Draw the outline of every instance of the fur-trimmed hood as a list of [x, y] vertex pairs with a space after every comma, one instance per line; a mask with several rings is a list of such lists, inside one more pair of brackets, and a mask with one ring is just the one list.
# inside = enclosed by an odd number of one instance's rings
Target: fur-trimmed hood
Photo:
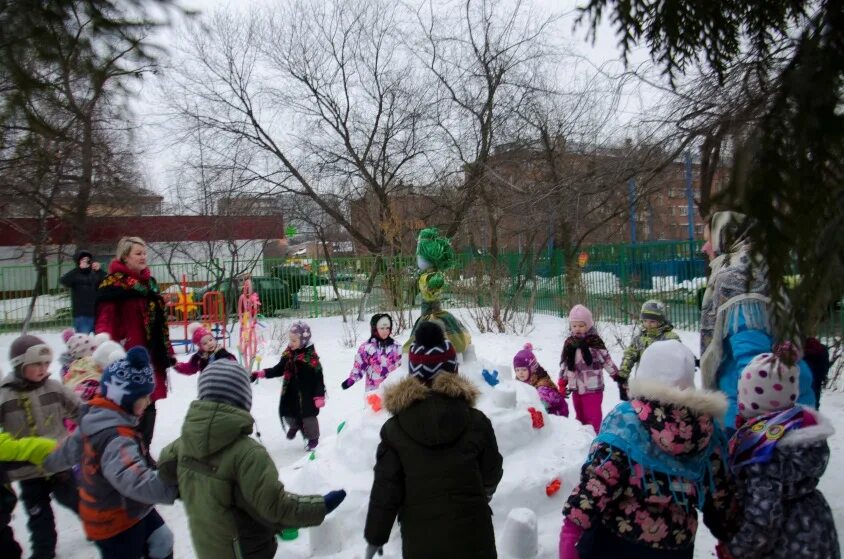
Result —
[[723, 393], [715, 391], [692, 389], [682, 390], [656, 382], [634, 378], [629, 381], [629, 394], [631, 399], [641, 398], [666, 404], [671, 404], [687, 408], [694, 413], [707, 415], [720, 420], [724, 415], [728, 405], [726, 397]]
[[830, 420], [815, 410], [801, 405], [804, 415], [811, 415], [815, 421], [814, 425], [809, 426], [787, 432], [779, 443], [779, 447], [797, 447], [811, 445], [827, 441], [836, 432]]
[[473, 408], [480, 393], [478, 389], [467, 379], [456, 374], [442, 372], [433, 379], [430, 388], [414, 377], [409, 376], [398, 383], [385, 388], [384, 393], [384, 406], [391, 414], [396, 415], [409, 407], [413, 403], [427, 399], [433, 393], [438, 393], [448, 397], [464, 400]]

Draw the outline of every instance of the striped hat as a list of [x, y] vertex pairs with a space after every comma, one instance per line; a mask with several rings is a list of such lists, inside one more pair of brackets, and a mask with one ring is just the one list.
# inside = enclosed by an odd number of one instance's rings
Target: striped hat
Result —
[[202, 400], [228, 404], [250, 412], [252, 403], [252, 392], [249, 375], [245, 369], [235, 361], [227, 359], [213, 361], [200, 373], [198, 383], [198, 398]]
[[429, 382], [442, 371], [456, 373], [457, 369], [456, 352], [451, 343], [447, 340], [441, 327], [435, 323], [428, 320], [420, 324], [414, 333], [414, 341], [411, 345], [409, 352], [409, 369], [410, 375], [416, 377], [423, 382]]

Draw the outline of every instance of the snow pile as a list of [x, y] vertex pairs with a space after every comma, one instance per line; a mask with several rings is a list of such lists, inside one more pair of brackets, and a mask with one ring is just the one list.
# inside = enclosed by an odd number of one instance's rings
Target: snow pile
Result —
[[706, 278], [698, 277], [678, 283], [676, 276], [656, 276], [652, 278], [652, 291], [657, 292], [684, 291], [694, 293], [700, 289], [704, 288], [706, 284]]
[[582, 282], [588, 294], [618, 294], [622, 292], [621, 287], [621, 283], [618, 277], [612, 273], [606, 272], [593, 271], [582, 274]]

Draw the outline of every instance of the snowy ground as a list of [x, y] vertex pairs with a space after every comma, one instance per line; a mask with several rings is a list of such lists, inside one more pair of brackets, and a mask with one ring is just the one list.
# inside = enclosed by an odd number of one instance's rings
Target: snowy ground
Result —
[[[298, 540], [281, 543], [276, 557], [295, 559], [315, 556], [350, 559], [362, 557], [365, 544], [362, 535], [380, 425], [387, 419], [386, 412], [374, 413], [365, 406], [362, 382], [345, 392], [338, 386], [346, 378], [356, 349], [343, 346], [349, 336], [339, 317], [312, 319], [313, 338], [322, 360], [329, 397], [320, 417], [322, 438], [314, 460], [309, 460], [300, 440], [286, 441], [277, 417], [279, 381], [266, 380], [255, 386], [253, 411], [262, 440], [280, 468], [282, 480], [290, 491], [320, 493], [343, 487], [350, 495], [322, 527], [301, 531]], [[540, 405], [527, 385], [503, 382], [494, 391], [514, 390], [517, 400], [513, 407], [502, 406], [500, 395], [495, 399], [480, 378], [479, 366], [496, 365], [503, 378], [509, 378], [512, 355], [530, 340], [541, 364], [554, 375], [566, 329], [565, 320], [537, 315], [533, 332], [527, 335], [473, 334], [479, 365], [464, 367], [460, 371], [477, 382], [484, 392], [478, 406], [490, 417], [496, 431], [500, 450], [505, 457], [504, 477], [492, 502], [496, 532], [500, 540], [507, 514], [515, 507], [528, 507], [537, 513], [539, 529], [539, 558], [556, 558], [561, 506], [576, 481], [593, 433], [572, 419], [545, 417], [545, 428], [533, 430], [526, 408]], [[821, 409], [840, 430], [831, 441], [832, 459], [820, 487], [833, 508], [841, 540], [844, 528], [844, 394], [825, 394]], [[172, 374], [170, 397], [158, 403], [158, 419], [152, 454], [177, 437], [187, 408], [196, 395], [196, 378]], [[69, 512], [55, 504], [59, 528], [58, 559], [89, 559], [98, 555], [93, 545], [85, 540], [79, 521]], [[194, 558], [183, 507], [179, 504], [157, 508], [176, 535], [175, 558]], [[602, 334], [617, 364], [622, 350], [614, 340], [629, 337], [629, 327], [601, 325]], [[698, 534], [695, 558], [713, 558], [714, 541], [703, 527]], [[19, 542], [28, 548], [25, 513], [18, 506], [12, 523]], [[13, 335], [1, 335], [0, 340], [0, 370], [9, 371], [7, 356]], [[384, 557], [400, 557], [399, 529], [395, 526]], [[606, 414], [619, 400], [614, 385], [609, 379], [603, 406]], [[559, 476], [563, 489], [550, 498], [545, 495], [545, 485]], [[59, 332], [42, 334], [58, 354], [63, 349]], [[698, 342], [696, 333], [682, 333], [683, 341], [696, 352]], [[262, 366], [273, 366], [279, 355], [263, 355]], [[367, 335], [368, 325], [358, 325], [358, 343]], [[269, 324], [265, 332], [279, 331], [283, 324]], [[345, 420], [345, 426], [339, 434], [336, 428]], [[506, 558], [499, 543], [499, 555]], [[396, 373], [405, 375], [405, 367]]]

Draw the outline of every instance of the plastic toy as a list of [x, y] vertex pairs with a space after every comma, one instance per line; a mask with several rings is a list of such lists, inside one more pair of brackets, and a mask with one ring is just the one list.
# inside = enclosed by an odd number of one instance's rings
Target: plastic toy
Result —
[[258, 342], [259, 343], [257, 330], [258, 320], [258, 312], [261, 304], [258, 294], [252, 291], [252, 286], [251, 281], [248, 277], [243, 283], [242, 292], [238, 301], [238, 315], [240, 318], [240, 340], [238, 346], [238, 350], [241, 357], [241, 363], [250, 373], [256, 361]]
[[376, 393], [371, 394], [367, 395], [366, 400], [369, 405], [374, 412], [379, 412], [382, 408], [382, 403], [380, 395]]
[[531, 416], [532, 425], [534, 429], [541, 429], [544, 425], [544, 421], [543, 414], [534, 407], [531, 407], [527, 409]]
[[342, 421], [338, 426], [337, 428], [337, 432], [338, 434], [342, 431], [346, 424], [346, 421]]
[[278, 534], [278, 538], [284, 541], [290, 541], [294, 540], [298, 538], [298, 528], [285, 528]]
[[561, 482], [559, 479], [555, 479], [546, 485], [546, 496], [550, 497], [557, 493], [561, 488]]
[[498, 378], [498, 374], [499, 374], [497, 370], [495, 370], [491, 373], [486, 369], [482, 370], [482, 375], [485, 381], [492, 387], [494, 387], [499, 384], [500, 380]]

